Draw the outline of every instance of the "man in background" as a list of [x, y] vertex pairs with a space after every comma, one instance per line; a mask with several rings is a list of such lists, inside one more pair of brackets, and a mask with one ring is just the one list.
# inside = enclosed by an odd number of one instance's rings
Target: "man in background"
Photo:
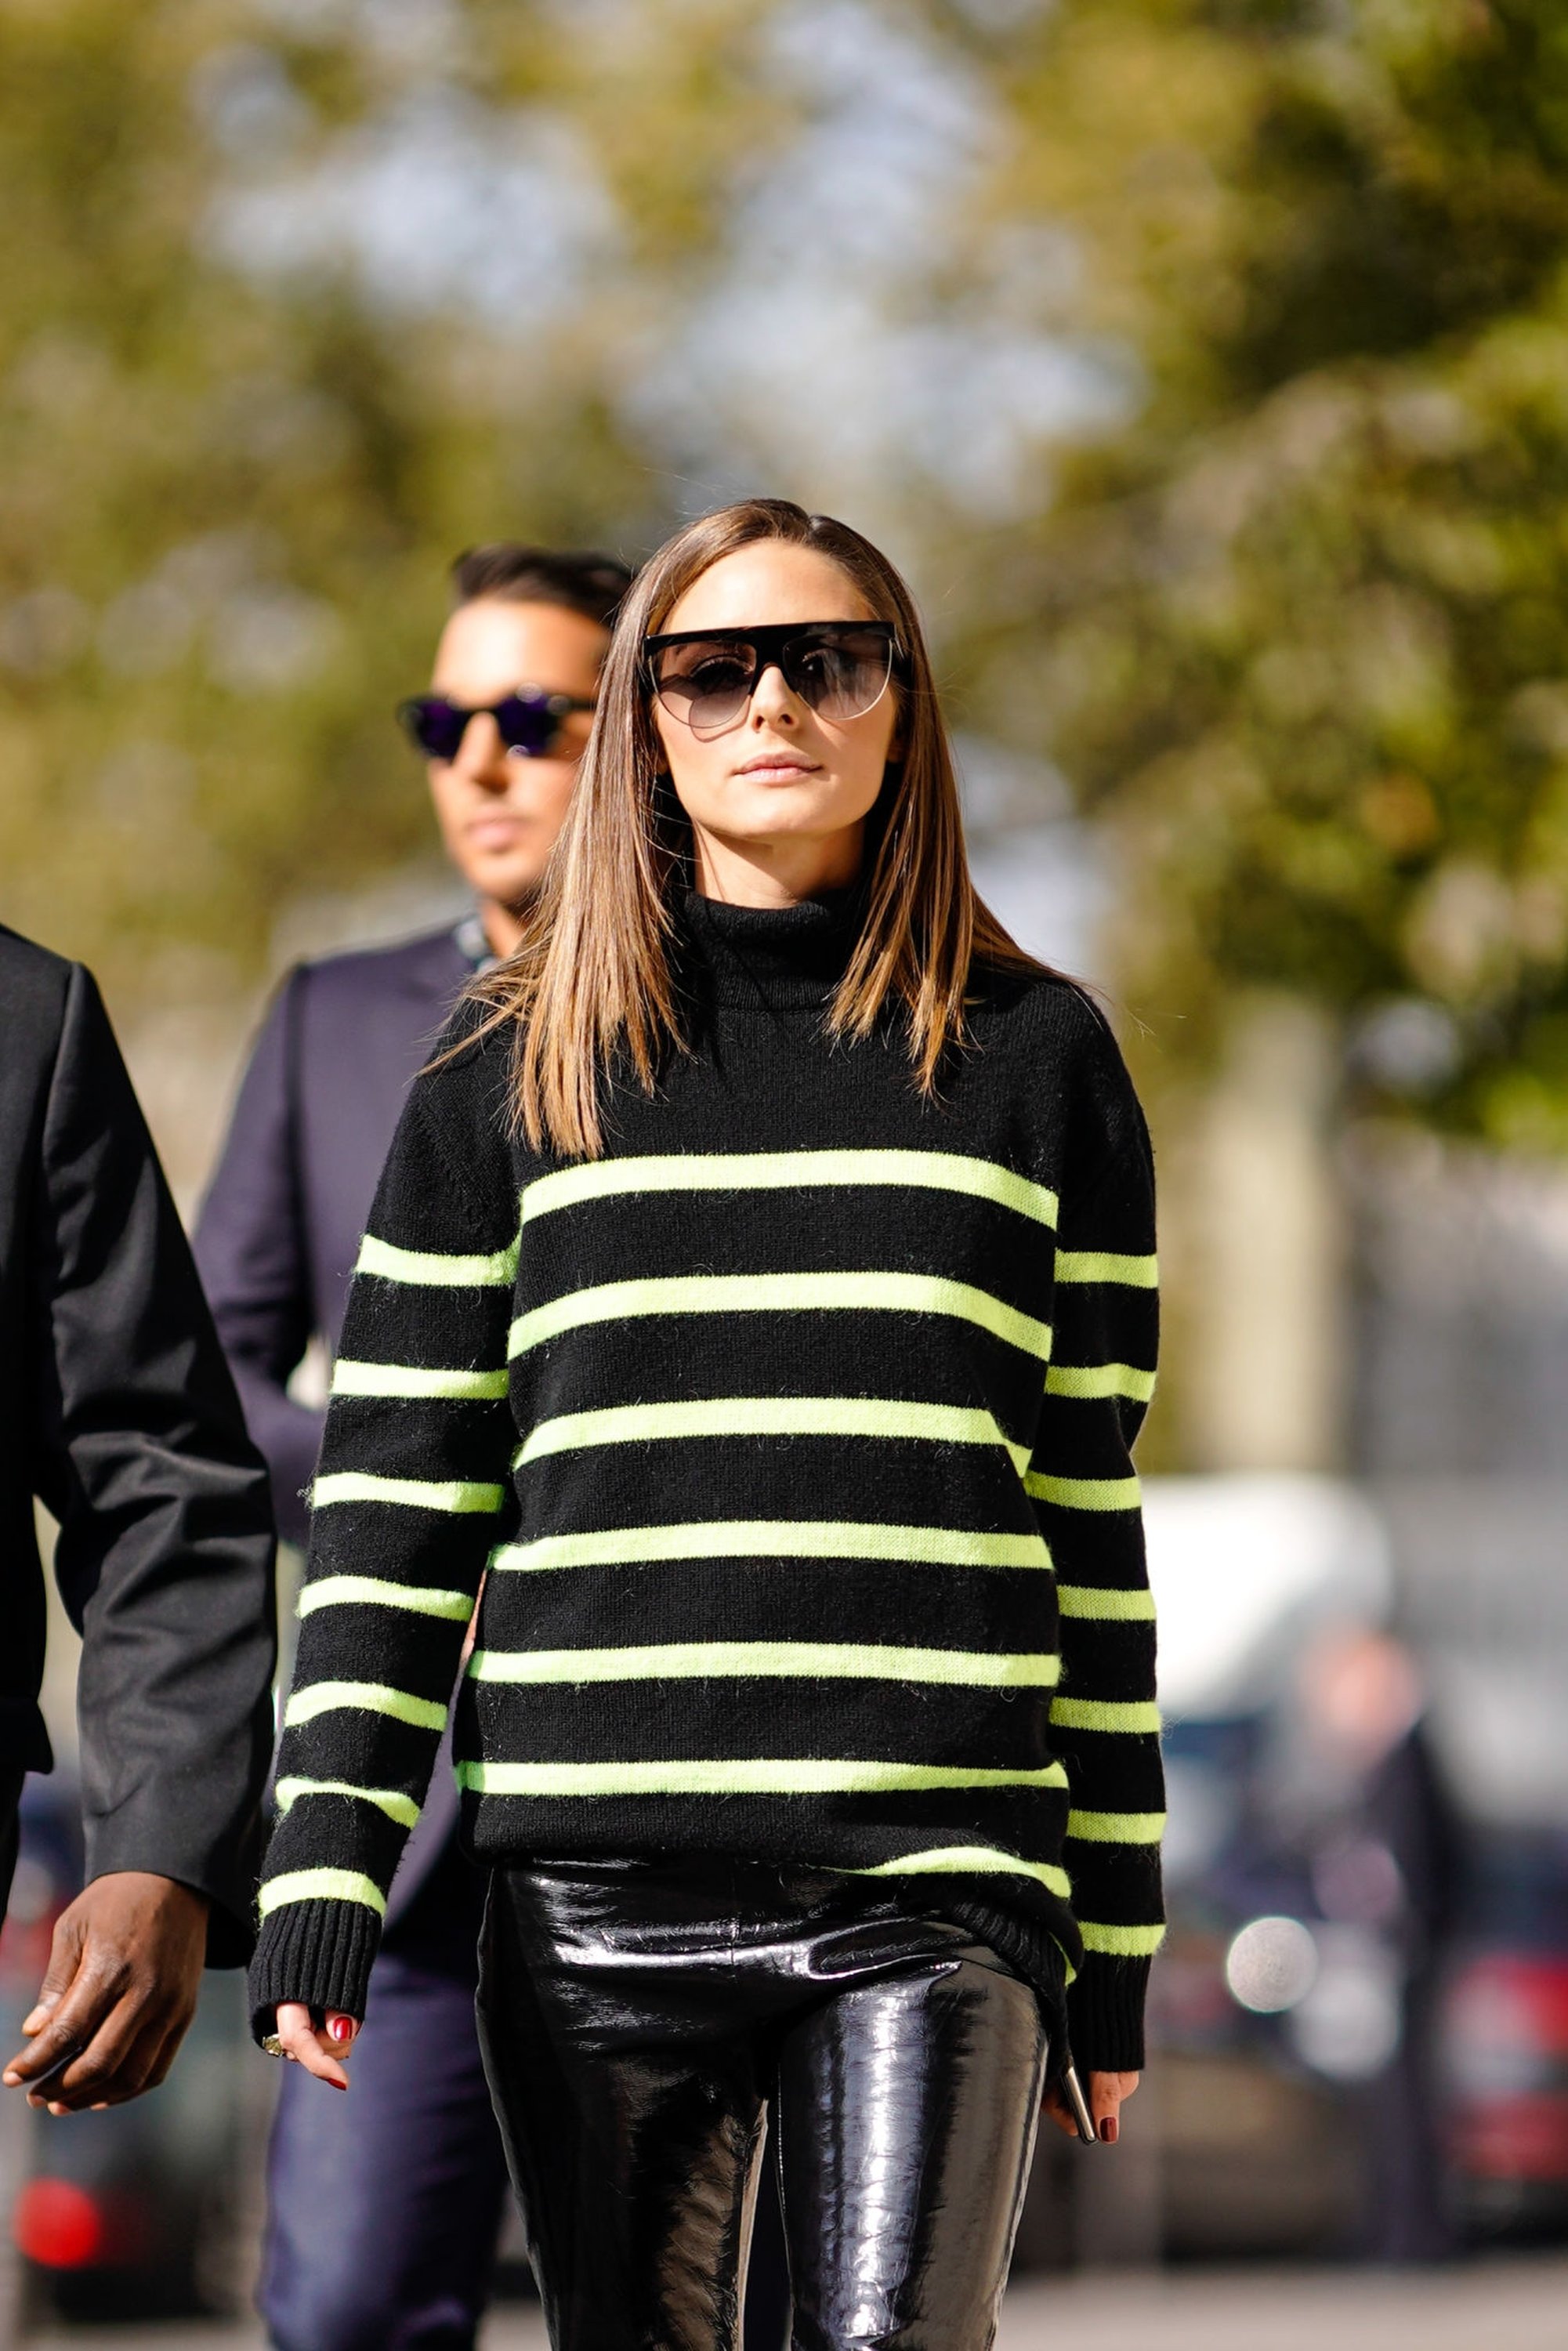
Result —
[[93, 979], [86, 970], [0, 926], [0, 1916], [16, 1861], [22, 1779], [53, 1763], [37, 1698], [45, 1655], [45, 1591], [35, 1532], [35, 1497], [58, 1522], [54, 1573], [68, 1615], [83, 1639], [77, 1691], [87, 1885], [58, 1919], [39, 2000], [21, 2028], [29, 2045], [5, 2066], [4, 2082], [57, 2115], [131, 2098], [163, 2080], [193, 2012], [204, 1965], [242, 1965], [249, 1953], [263, 1790], [270, 1758], [276, 1634], [272, 1527], [264, 1470], [252, 1447], [162, 1171]]
[[[256, 1046], [196, 1232], [196, 1254], [252, 1430], [269, 1464], [281, 1533], [301, 1544], [323, 1415], [288, 1392], [310, 1342], [335, 1350], [359, 1242], [406, 1090], [473, 973], [512, 950], [570, 802], [613, 617], [631, 574], [612, 558], [501, 543], [467, 552], [453, 568], [454, 608], [437, 647], [431, 693], [408, 701], [399, 716], [424, 756], [444, 848], [476, 896], [472, 916], [402, 944], [298, 967], [284, 982]], [[260, 2306], [281, 2351], [469, 2351], [487, 2297], [507, 2175], [476, 2038], [473, 2009], [484, 1881], [457, 1851], [458, 1795], [444, 1752], [392, 1888], [363, 2032], [355, 2045], [352, 2103], [327, 2096], [300, 2068], [285, 2068], [271, 2145]]]

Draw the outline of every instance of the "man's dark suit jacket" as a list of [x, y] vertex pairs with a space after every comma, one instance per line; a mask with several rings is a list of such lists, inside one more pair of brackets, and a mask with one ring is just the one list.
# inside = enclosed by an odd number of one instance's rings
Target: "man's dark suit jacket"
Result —
[[[286, 1385], [313, 1337], [336, 1352], [352, 1266], [408, 1084], [426, 1059], [475, 964], [448, 928], [389, 948], [347, 954], [295, 968], [278, 991], [242, 1081], [231, 1127], [195, 1228], [195, 1254], [252, 1434], [269, 1463], [280, 1532], [303, 1544], [308, 1526], [305, 1493], [314, 1472], [323, 1415], [289, 1396]], [[392, 1928], [442, 1853], [456, 1823], [458, 1798], [444, 1757], [392, 1891], [387, 1923]]]
[[275, 1637], [272, 1529], [265, 1474], [251, 1444], [175, 1211], [97, 989], [87, 971], [0, 927], [0, 1773], [49, 1770], [52, 1759], [37, 1700], [44, 1658], [45, 1594], [33, 1520], [36, 1496], [59, 1522], [55, 1574], [68, 1614], [84, 1638], [77, 1696], [88, 1877], [134, 1868], [176, 1878], [210, 1897], [209, 1958], [220, 1965], [242, 1961], [249, 1951], [262, 1796], [270, 1757]]

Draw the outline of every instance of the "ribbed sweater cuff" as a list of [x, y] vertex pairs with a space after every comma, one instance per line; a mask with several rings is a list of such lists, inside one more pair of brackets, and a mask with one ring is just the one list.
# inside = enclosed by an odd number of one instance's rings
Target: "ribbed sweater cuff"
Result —
[[1150, 1961], [1145, 1958], [1118, 1959], [1088, 1954], [1067, 1995], [1069, 2033], [1074, 2062], [1081, 2074], [1090, 2071], [1142, 2072], [1145, 2062], [1144, 2015]]
[[262, 1925], [249, 1974], [249, 1994], [253, 2033], [257, 2040], [275, 2030], [277, 2003], [295, 2001], [322, 2010], [336, 2010], [362, 2021], [365, 2014], [369, 1980], [382, 1933], [382, 1920], [368, 1906], [357, 1902], [329, 1900], [290, 1904], [270, 1915]]

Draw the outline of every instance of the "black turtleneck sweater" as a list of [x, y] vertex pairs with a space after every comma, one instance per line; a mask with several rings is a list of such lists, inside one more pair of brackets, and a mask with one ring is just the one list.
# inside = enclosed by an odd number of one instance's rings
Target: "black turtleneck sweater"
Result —
[[332, 1384], [252, 1987], [259, 2031], [285, 1998], [361, 2014], [387, 1888], [427, 1782], [482, 1580], [455, 1739], [468, 1841], [477, 1857], [732, 1854], [901, 1880], [909, 1899], [974, 1928], [1056, 2008], [1063, 1978], [1080, 2066], [1138, 2065], [1144, 1980], [1159, 1936], [1161, 1794], [1152, 1618], [1130, 1447], [1153, 1386], [1156, 1308], [1150, 1150], [1131, 1084], [1104, 1022], [1080, 989], [1060, 978], [975, 972], [969, 1045], [953, 1054], [937, 1103], [917, 1094], [900, 1024], [861, 1044], [828, 1041], [821, 1015], [851, 947], [852, 905], [826, 901], [776, 913], [690, 899], [681, 947], [693, 1050], [674, 1057], [656, 1094], [610, 1085], [604, 1155], [587, 1163], [533, 1154], [508, 1133], [509, 1039], [492, 1034], [417, 1081], [392, 1149], [359, 1261]]

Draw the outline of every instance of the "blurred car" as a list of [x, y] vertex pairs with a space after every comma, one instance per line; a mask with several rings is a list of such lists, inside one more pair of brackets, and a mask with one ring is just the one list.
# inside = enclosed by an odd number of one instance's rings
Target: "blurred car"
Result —
[[1465, 2215], [1473, 2233], [1488, 2237], [1560, 2237], [1568, 2231], [1568, 1836], [1541, 1831], [1489, 1836], [1478, 1858], [1463, 1941], [1444, 2005], [1441, 2043], [1448, 2147]]
[[1317, 1630], [1332, 1624], [1375, 1625], [1387, 1614], [1392, 1593], [1387, 1548], [1377, 1516], [1356, 1489], [1330, 1478], [1279, 1474], [1148, 1480], [1145, 1491], [1150, 1573], [1160, 1617], [1160, 1695], [1166, 1723], [1168, 1820], [1165, 1851], [1170, 1928], [1151, 1981], [1151, 2126], [1157, 2136], [1161, 2242], [1175, 2257], [1309, 2256], [1346, 2239], [1359, 2186], [1354, 2147], [1343, 2126], [1342, 2082], [1302, 2047], [1287, 2002], [1268, 2010], [1239, 1998], [1230, 1960], [1239, 1938], [1260, 1919], [1281, 1917], [1310, 1937], [1313, 1896], [1298, 1862], [1259, 1843], [1255, 1797], [1292, 1664]]
[[1169, 1931], [1151, 1980], [1150, 2019], [1163, 2248], [1174, 2258], [1308, 2257], [1330, 2249], [1347, 2235], [1358, 2182], [1353, 2150], [1343, 2129], [1337, 2088], [1294, 2049], [1277, 2013], [1260, 2012], [1239, 2001], [1227, 1974], [1230, 1953], [1253, 1923], [1261, 1895], [1250, 1900], [1223, 1869], [1242, 1830], [1245, 1794], [1266, 1729], [1262, 1710], [1250, 1716], [1176, 1724], [1167, 1734], [1166, 1754], [1173, 1834]]
[[[233, 2306], [240, 2256], [241, 2203], [259, 2118], [247, 2109], [257, 2085], [244, 2064], [249, 2053], [240, 1976], [227, 1972], [207, 1978], [200, 2008], [170, 2078], [156, 2093], [124, 2106], [58, 2119], [26, 2108], [17, 2097], [7, 2124], [7, 2230], [13, 2259], [21, 2261], [25, 2307], [70, 2319], [168, 2317], [212, 2314]], [[0, 2031], [7, 2053], [21, 2044], [21, 2022], [36, 2001], [57, 1919], [80, 1886], [81, 1847], [77, 1794], [64, 1772], [26, 1782], [18, 1862], [0, 1950]]]
[[[1397, 1802], [1371, 1818], [1291, 1729], [1291, 1669], [1333, 1629], [1361, 1625], [1374, 1644], [1393, 1596], [1378, 1519], [1367, 1498], [1326, 1480], [1239, 1479], [1150, 1483], [1150, 1566], [1160, 1610], [1170, 1819], [1166, 1847], [1172, 1926], [1151, 1989], [1165, 2245], [1175, 2253], [1312, 2252], [1354, 2242], [1390, 2137], [1419, 2130], [1447, 2177], [1435, 2182], [1453, 2241], [1568, 2236], [1568, 1858], [1560, 1648], [1548, 1637], [1483, 1645], [1433, 1573], [1441, 1525], [1406, 1526], [1399, 1615], [1424, 1632], [1421, 1676], [1433, 1704], [1396, 1745], [1405, 1770]], [[1440, 1796], [1444, 1774], [1466, 1794], [1466, 1820], [1416, 1822], [1422, 1797]], [[1493, 1602], [1501, 1567], [1488, 1554]]]

